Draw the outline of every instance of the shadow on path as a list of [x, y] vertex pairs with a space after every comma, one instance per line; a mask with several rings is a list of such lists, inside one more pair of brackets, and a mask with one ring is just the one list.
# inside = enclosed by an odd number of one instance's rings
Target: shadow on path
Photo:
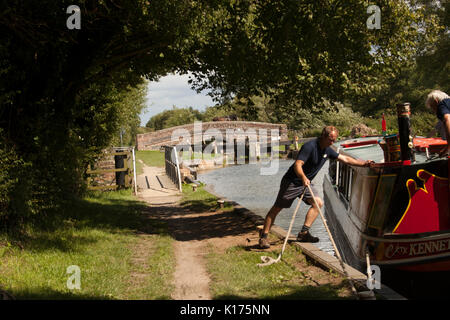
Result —
[[204, 240], [214, 238], [243, 235], [255, 231], [255, 224], [251, 219], [244, 217], [233, 211], [228, 212], [214, 211], [202, 213], [193, 213], [188, 209], [177, 206], [157, 206], [144, 209], [150, 218], [156, 218], [167, 222], [169, 229], [169, 233], [178, 241]]

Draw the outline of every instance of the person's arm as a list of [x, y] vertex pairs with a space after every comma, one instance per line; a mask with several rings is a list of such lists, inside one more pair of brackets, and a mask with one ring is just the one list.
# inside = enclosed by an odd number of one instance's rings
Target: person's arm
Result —
[[296, 160], [295, 164], [294, 165], [294, 171], [297, 176], [302, 180], [304, 186], [308, 186], [310, 184], [310, 180], [308, 179], [304, 173], [302, 166], [303, 166], [304, 162], [303, 160]]
[[340, 154], [339, 155], [337, 158], [337, 160], [346, 164], [363, 167], [367, 167], [370, 166], [371, 163], [374, 163], [374, 161], [370, 160], [361, 160], [353, 158], [352, 157]]
[[448, 114], [444, 114], [443, 119], [442, 121], [445, 129], [446, 136], [447, 142], [447, 146], [442, 149], [440, 153], [441, 156], [446, 155], [450, 155], [450, 114], [446, 113]]

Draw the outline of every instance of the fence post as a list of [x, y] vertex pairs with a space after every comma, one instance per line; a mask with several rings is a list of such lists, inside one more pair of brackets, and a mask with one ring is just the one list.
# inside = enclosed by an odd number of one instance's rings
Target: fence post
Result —
[[134, 180], [134, 185], [135, 195], [137, 195], [137, 182], [136, 173], [135, 156], [135, 151], [133, 146], [132, 151], [133, 168]]

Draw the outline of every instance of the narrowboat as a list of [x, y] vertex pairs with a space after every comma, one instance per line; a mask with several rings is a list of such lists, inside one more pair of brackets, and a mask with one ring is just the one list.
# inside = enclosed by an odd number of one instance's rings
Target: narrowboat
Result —
[[450, 271], [450, 187], [449, 183], [450, 157], [439, 157], [438, 152], [448, 142], [437, 138], [412, 137], [410, 129], [410, 105], [406, 103], [397, 105], [399, 130], [397, 134], [366, 137], [339, 141], [332, 146], [339, 153], [362, 159], [372, 160], [376, 162], [369, 167], [354, 167], [335, 161], [330, 162], [328, 174], [325, 175], [323, 186], [325, 205], [325, 213], [336, 244], [344, 260], [349, 264], [363, 271], [368, 257], [371, 265], [415, 272], [429, 272]]

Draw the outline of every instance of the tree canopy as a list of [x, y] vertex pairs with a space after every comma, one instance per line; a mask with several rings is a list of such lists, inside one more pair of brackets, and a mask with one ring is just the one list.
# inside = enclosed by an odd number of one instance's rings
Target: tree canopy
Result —
[[380, 89], [401, 70], [405, 63], [413, 58], [417, 51], [437, 35], [438, 30], [432, 16], [425, 15], [425, 9], [413, 4], [409, 1], [381, 1], [379, 5], [381, 10], [381, 30], [368, 29], [366, 22], [369, 16], [366, 12], [369, 2], [358, 0], [340, 1], [332, 0], [310, 1], [287, 0], [262, 2], [256, 1], [230, 1], [212, 13], [211, 27], [206, 31], [207, 35], [201, 43], [199, 52], [196, 77], [193, 82], [199, 89], [211, 88], [216, 96], [229, 97], [236, 95], [248, 96], [262, 91], [267, 94], [272, 90], [286, 102], [295, 100], [309, 109], [324, 98], [333, 101], [342, 101], [350, 96], [368, 95]]
[[195, 121], [199, 121], [203, 120], [201, 112], [197, 110], [195, 110], [191, 107], [187, 108], [178, 108], [174, 105], [171, 110], [167, 110], [160, 113], [150, 118], [145, 126], [153, 130], [160, 130], [166, 128], [192, 123]]
[[[448, 12], [439, 1], [378, 1], [381, 12], [381, 30], [368, 29], [366, 24], [369, 1], [361, 0], [265, 0], [218, 0], [210, 1], [188, 0], [77, 0], [80, 9], [81, 29], [67, 29], [67, 8], [74, 3], [68, 0], [52, 1], [0, 1], [0, 148], [11, 160], [10, 164], [2, 163], [0, 182], [9, 187], [1, 201], [2, 212], [35, 212], [32, 204], [41, 203], [52, 206], [72, 195], [82, 192], [83, 170], [96, 151], [117, 141], [118, 129], [136, 122], [137, 114], [142, 107], [143, 79], [154, 80], [171, 72], [193, 72], [192, 85], [199, 90], [208, 89], [214, 97], [224, 103], [234, 98], [245, 102], [249, 117], [265, 115], [269, 119], [307, 124], [307, 118], [328, 109], [335, 109], [343, 102], [362, 101], [372, 94], [378, 100], [398, 83], [399, 76], [409, 68], [424, 70], [422, 80], [427, 87], [438, 83], [448, 86], [448, 58]], [[441, 58], [447, 61], [446, 69], [431, 79], [426, 74], [441, 63]], [[20, 192], [21, 206], [9, 200]], [[26, 175], [29, 188], [23, 188], [23, 180]], [[436, 46], [437, 36], [446, 38]]]

